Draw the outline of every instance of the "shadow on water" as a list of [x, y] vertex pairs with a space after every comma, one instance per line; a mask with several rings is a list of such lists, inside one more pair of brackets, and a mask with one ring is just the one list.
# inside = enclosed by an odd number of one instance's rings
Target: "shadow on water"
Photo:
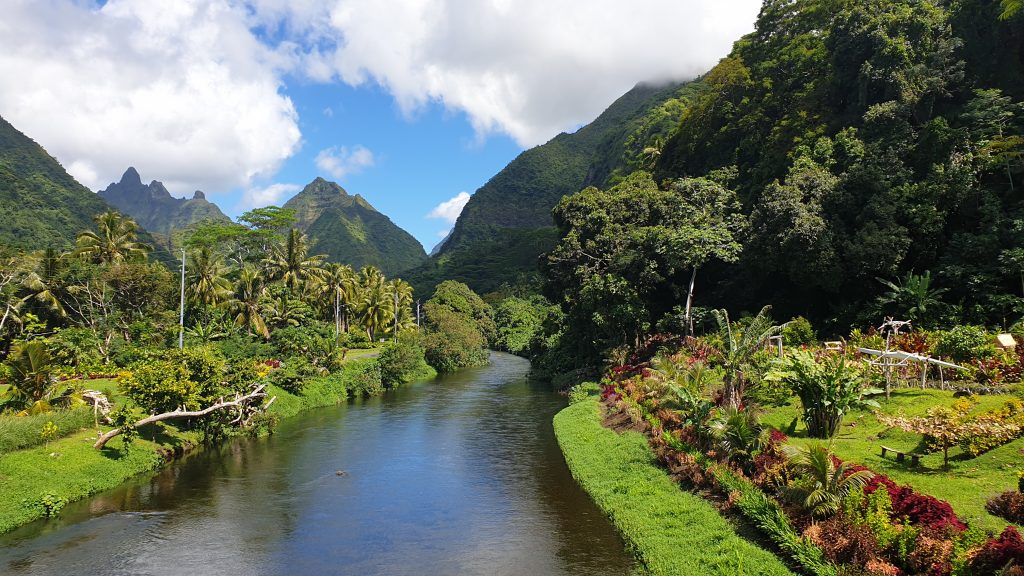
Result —
[[551, 418], [565, 403], [544, 384], [527, 380], [528, 362], [510, 355], [493, 354], [492, 365], [406, 386], [378, 397], [311, 412], [284, 422], [270, 438], [236, 441], [194, 455], [154, 476], [67, 506], [59, 519], [35, 523], [0, 538], [0, 574], [529, 574], [630, 574], [635, 566], [608, 522], [570, 476], [551, 430]]

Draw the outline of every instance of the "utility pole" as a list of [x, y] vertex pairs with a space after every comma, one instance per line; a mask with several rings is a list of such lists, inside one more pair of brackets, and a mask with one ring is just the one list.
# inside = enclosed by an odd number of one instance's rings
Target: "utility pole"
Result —
[[179, 330], [179, 349], [183, 349], [184, 319], [184, 306], [185, 284], [185, 249], [182, 247], [181, 276], [180, 307]]
[[335, 290], [335, 304], [334, 308], [335, 316], [335, 331], [336, 341], [340, 335], [340, 323], [339, 304], [339, 300], [340, 296], [336, 287]]
[[420, 328], [420, 301], [418, 298], [417, 301], [416, 316], [417, 328]]
[[398, 330], [398, 321], [399, 317], [398, 313], [399, 297], [397, 290], [393, 292], [394, 306], [394, 327], [393, 340], [397, 342]]

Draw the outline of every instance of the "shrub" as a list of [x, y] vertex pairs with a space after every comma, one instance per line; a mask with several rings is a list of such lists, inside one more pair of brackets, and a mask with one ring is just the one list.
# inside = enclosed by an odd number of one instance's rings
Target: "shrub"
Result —
[[320, 375], [320, 371], [302, 356], [289, 357], [278, 369], [271, 372], [269, 376], [270, 382], [279, 387], [293, 394], [301, 394], [306, 381], [311, 378]]
[[150, 360], [134, 365], [131, 370], [123, 373], [118, 377], [121, 390], [141, 408], [149, 413], [160, 413], [173, 410], [179, 407], [198, 408], [200, 397], [200, 386], [191, 377], [188, 369], [183, 363], [166, 360]]
[[425, 351], [426, 361], [438, 371], [443, 373], [452, 372], [463, 367], [484, 365], [488, 362], [487, 341], [481, 332], [465, 319], [439, 308], [433, 312], [428, 333], [423, 340]]
[[992, 514], [1003, 518], [1011, 522], [1018, 524], [1024, 523], [1024, 493], [1016, 491], [1007, 491], [993, 497], [986, 502], [986, 510]]
[[358, 361], [350, 362], [343, 371], [345, 386], [354, 396], [371, 396], [379, 394], [384, 391], [380, 367], [375, 358]]
[[68, 503], [68, 499], [64, 497], [48, 492], [35, 499], [25, 499], [21, 501], [23, 505], [36, 511], [38, 515], [46, 517], [52, 517], [57, 515]]
[[57, 437], [65, 436], [84, 428], [92, 426], [94, 422], [92, 409], [85, 407], [78, 407], [66, 410], [58, 410], [34, 415], [20, 416], [0, 415], [0, 454], [39, 445], [45, 442], [39, 433], [42, 426], [51, 421], [58, 429]]
[[989, 343], [987, 333], [984, 328], [979, 326], [963, 325], [954, 328], [948, 331], [938, 333], [938, 341], [935, 347], [935, 354], [959, 363], [966, 362], [976, 359], [991, 357], [996, 351], [995, 347]]
[[1018, 566], [1024, 566], [1024, 542], [1017, 528], [1013, 526], [1007, 526], [998, 538], [991, 540], [984, 545], [974, 558], [970, 565], [974, 574], [996, 574], [1012, 563]]
[[225, 359], [231, 362], [244, 359], [274, 356], [274, 346], [261, 338], [241, 332], [234, 332], [227, 337], [213, 343], [213, 345]]
[[[892, 506], [892, 515], [894, 519], [901, 519], [906, 518], [912, 524], [923, 529], [939, 532], [951, 530], [959, 532], [966, 530], [967, 526], [957, 517], [950, 504], [931, 496], [917, 493], [909, 486], [900, 486], [885, 475], [876, 473], [867, 483], [864, 487], [865, 494], [871, 494], [881, 486], [885, 488], [889, 495]], [[850, 466], [849, 471], [868, 470], [863, 466], [854, 464]]]
[[601, 386], [596, 383], [590, 382], [585, 382], [572, 387], [569, 391], [568, 396], [570, 406], [571, 405], [583, 401], [601, 391]]
[[59, 330], [47, 340], [50, 352], [56, 362], [62, 365], [89, 370], [95, 369], [102, 365], [103, 359], [99, 353], [100, 341], [91, 329], [83, 328], [64, 328]]
[[411, 334], [401, 336], [398, 341], [387, 344], [376, 359], [380, 369], [382, 382], [385, 387], [390, 388], [407, 382], [417, 374], [422, 372], [425, 367], [424, 351], [417, 337]]
[[814, 329], [809, 320], [801, 316], [797, 316], [783, 326], [781, 333], [783, 339], [784, 345], [789, 346], [809, 345], [817, 342], [817, 336]]
[[857, 406], [878, 406], [876, 402], [864, 399], [865, 394], [881, 392], [873, 389], [865, 389], [862, 371], [857, 364], [839, 355], [828, 354], [819, 362], [810, 352], [801, 350], [793, 353], [779, 363], [779, 369], [765, 378], [770, 379], [776, 378], [789, 385], [800, 398], [803, 409], [803, 418], [810, 436], [816, 438], [830, 438], [835, 435], [846, 412]]

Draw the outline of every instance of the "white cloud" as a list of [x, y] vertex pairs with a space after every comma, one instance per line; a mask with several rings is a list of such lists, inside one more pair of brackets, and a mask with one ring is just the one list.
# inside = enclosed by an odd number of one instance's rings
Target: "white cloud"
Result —
[[337, 146], [321, 150], [315, 158], [317, 168], [339, 180], [350, 174], [354, 174], [374, 165], [375, 159], [373, 153], [368, 149], [360, 145], [351, 148], [343, 146]]
[[742, 34], [751, 31], [762, 0], [591, 0], [585, 3], [574, 0], [408, 0], [332, 0], [317, 10], [314, 2], [302, 2], [293, 11], [281, 0], [255, 0], [259, 17], [283, 20], [304, 42], [293, 54], [308, 77], [321, 82], [336, 78], [354, 86], [373, 81], [389, 90], [405, 113], [413, 113], [427, 102], [439, 102], [450, 109], [465, 112], [479, 135], [506, 133], [525, 146], [540, 144], [560, 132], [590, 121], [636, 82], [691, 78], [708, 70]]
[[[432, 209], [427, 218], [441, 219], [450, 224], [455, 224], [464, 207], [471, 197], [471, 195], [464, 191], [454, 197], [441, 203]], [[446, 231], [442, 236], [447, 234]]]
[[295, 184], [276, 183], [262, 188], [251, 188], [245, 191], [238, 206], [239, 210], [248, 210], [273, 205], [280, 205], [282, 199], [300, 191], [303, 187]]
[[284, 50], [269, 48], [254, 35], [247, 10], [230, 0], [154, 2], [147, 0], [111, 0], [102, 6], [75, 0], [39, 2], [16, 0], [5, 3], [0, 33], [0, 115], [41, 144], [87, 186], [100, 189], [131, 165], [166, 182], [170, 189], [203, 189], [211, 194], [250, 184], [255, 178], [272, 175], [298, 147], [300, 136], [293, 102], [280, 92], [280, 72], [291, 64]]

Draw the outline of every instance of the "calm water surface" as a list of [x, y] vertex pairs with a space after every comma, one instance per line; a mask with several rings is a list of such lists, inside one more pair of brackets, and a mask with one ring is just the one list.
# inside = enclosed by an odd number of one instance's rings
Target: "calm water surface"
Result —
[[204, 450], [155, 476], [68, 506], [59, 519], [36, 523], [0, 537], [0, 575], [161, 575], [194, 574], [253, 575], [301, 574], [406, 575], [455, 574], [520, 575], [620, 575], [633, 573], [634, 565], [607, 520], [571, 479], [551, 429], [551, 417], [565, 404], [563, 399], [525, 378], [530, 364], [511, 355], [493, 354], [490, 367], [466, 370], [433, 382], [413, 384], [378, 398], [311, 412], [283, 423], [271, 438], [233, 442], [219, 450]]

